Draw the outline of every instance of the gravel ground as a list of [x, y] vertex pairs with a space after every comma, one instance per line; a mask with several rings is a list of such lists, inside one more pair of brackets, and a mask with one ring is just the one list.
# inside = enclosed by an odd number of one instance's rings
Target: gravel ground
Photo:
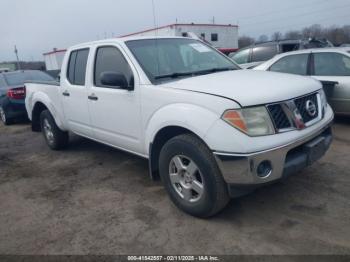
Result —
[[334, 128], [335, 139], [331, 148], [324, 158], [312, 166], [284, 181], [262, 188], [247, 196], [233, 200], [225, 210], [213, 218], [206, 220], [196, 219], [181, 212], [169, 200], [160, 182], [153, 182], [149, 179], [147, 161], [131, 155], [79, 137], [73, 137], [70, 146], [67, 150], [59, 152], [50, 151], [44, 142], [41, 134], [31, 132], [28, 124], [17, 124], [7, 127], [0, 124], [0, 254], [189, 254], [350, 254], [350, 118], [337, 119]]

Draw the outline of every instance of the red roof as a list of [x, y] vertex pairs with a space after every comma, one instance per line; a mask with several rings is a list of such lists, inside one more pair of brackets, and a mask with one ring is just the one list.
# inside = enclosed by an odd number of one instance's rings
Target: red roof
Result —
[[198, 24], [192, 23], [188, 24], [184, 24], [174, 23], [176, 24], [172, 24], [159, 27], [154, 28], [141, 31], [125, 35], [119, 36], [120, 37], [125, 37], [148, 32], [165, 28], [169, 27], [182, 26], [204, 26], [221, 27], [238, 27], [238, 25], [234, 25], [228, 24], [229, 25], [223, 24]]
[[50, 52], [48, 52], [43, 54], [45, 57], [45, 55], [49, 55], [61, 52], [65, 52], [68, 50], [66, 49], [62, 49], [58, 50], [54, 50]]

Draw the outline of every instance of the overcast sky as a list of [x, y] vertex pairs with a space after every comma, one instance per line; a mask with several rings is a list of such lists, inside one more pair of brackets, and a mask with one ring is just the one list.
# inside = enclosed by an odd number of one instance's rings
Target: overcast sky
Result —
[[[42, 53], [50, 50], [54, 47], [64, 48], [77, 43], [126, 34], [154, 27], [152, 7], [152, 0], [4, 0], [0, 0], [0, 61], [9, 60], [14, 60], [15, 56], [13, 51], [15, 43], [19, 51], [20, 60], [43, 60]], [[154, 0], [156, 17], [156, 24], [160, 26], [177, 22], [182, 23], [211, 23], [214, 15], [216, 23], [225, 24], [239, 24], [239, 35], [248, 35], [256, 37], [262, 34], [270, 35], [277, 30], [283, 32], [293, 29], [298, 29], [316, 23], [326, 26], [335, 24], [339, 25], [350, 24], [349, 14], [350, 4], [349, 0], [257, 0]]]

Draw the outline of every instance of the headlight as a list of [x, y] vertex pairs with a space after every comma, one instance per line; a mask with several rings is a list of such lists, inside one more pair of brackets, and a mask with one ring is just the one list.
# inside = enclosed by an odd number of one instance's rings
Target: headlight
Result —
[[323, 89], [324, 88], [322, 88], [319, 93], [320, 95], [321, 100], [321, 104], [322, 108], [326, 109], [327, 107], [327, 100], [326, 95]]
[[274, 127], [268, 112], [266, 108], [262, 106], [258, 107], [246, 108], [235, 110], [228, 110], [223, 114], [222, 119], [234, 127], [245, 133], [250, 136], [258, 136], [269, 135], [274, 134]]

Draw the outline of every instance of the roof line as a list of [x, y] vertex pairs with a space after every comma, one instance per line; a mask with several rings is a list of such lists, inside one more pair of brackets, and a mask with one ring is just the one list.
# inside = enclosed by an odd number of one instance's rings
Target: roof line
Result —
[[192, 23], [188, 24], [184, 23], [173, 23], [175, 24], [171, 24], [163, 26], [153, 28], [140, 31], [133, 33], [120, 36], [118, 37], [125, 37], [132, 36], [137, 34], [149, 32], [165, 28], [169, 27], [180, 26], [205, 26], [222, 27], [238, 27], [238, 25], [224, 24], [198, 24]]

